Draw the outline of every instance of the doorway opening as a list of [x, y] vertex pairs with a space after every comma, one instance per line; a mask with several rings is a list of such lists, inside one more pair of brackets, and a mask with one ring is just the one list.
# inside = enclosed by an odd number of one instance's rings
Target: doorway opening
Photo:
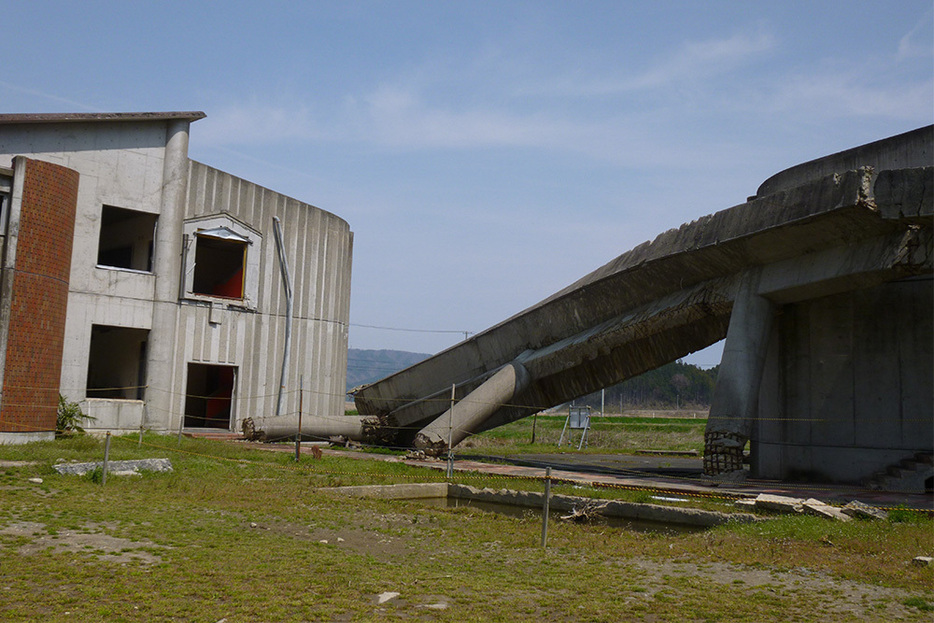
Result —
[[236, 378], [236, 366], [215, 365], [211, 364], [189, 363], [184, 422], [184, 428], [210, 428], [231, 430], [231, 421], [234, 389]]

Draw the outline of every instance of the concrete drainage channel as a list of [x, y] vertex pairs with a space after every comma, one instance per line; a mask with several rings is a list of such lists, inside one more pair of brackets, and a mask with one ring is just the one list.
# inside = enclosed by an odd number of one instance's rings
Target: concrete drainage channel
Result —
[[[637, 503], [553, 494], [549, 500], [550, 513], [575, 515], [585, 508], [598, 508], [598, 517], [610, 525], [647, 531], [680, 532], [701, 530], [727, 523], [750, 523], [758, 520], [754, 515], [747, 513], [727, 513], [644, 503]], [[483, 489], [451, 483], [415, 483], [411, 484], [348, 486], [323, 490], [349, 496], [396, 500], [423, 500], [426, 504], [450, 506], [473, 506], [481, 509], [515, 515], [531, 512], [541, 514], [545, 501], [545, 493], [524, 491]]]

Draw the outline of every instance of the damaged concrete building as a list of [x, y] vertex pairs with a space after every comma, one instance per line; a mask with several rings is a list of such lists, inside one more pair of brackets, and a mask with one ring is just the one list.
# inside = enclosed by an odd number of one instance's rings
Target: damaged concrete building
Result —
[[[115, 431], [238, 430], [244, 418], [276, 413], [280, 383], [285, 385], [281, 413], [298, 414], [300, 376], [304, 383], [304, 411], [324, 417], [343, 416], [353, 235], [344, 219], [188, 158], [189, 126], [206, 115], [200, 112], [100, 114], [1, 114], [0, 119], [0, 238], [3, 260], [0, 292], [0, 441], [19, 442], [52, 437], [59, 391], [93, 418], [86, 428]], [[273, 230], [274, 216], [282, 220], [285, 256], [291, 265], [294, 296], [288, 366], [282, 375], [283, 352], [286, 346], [286, 302]]]
[[[470, 436], [607, 387], [726, 339], [705, 438], [705, 473], [714, 476], [741, 475], [747, 450], [753, 477], [859, 482], [902, 462], [921, 461], [922, 486], [930, 487], [930, 459], [934, 443], [934, 297], [932, 289], [932, 234], [934, 230], [934, 127], [930, 126], [793, 167], [766, 180], [747, 202], [683, 225], [629, 251], [538, 304], [414, 366], [354, 391], [358, 411], [370, 416], [370, 431], [385, 442], [440, 452]], [[456, 402], [451, 412], [452, 385]]]

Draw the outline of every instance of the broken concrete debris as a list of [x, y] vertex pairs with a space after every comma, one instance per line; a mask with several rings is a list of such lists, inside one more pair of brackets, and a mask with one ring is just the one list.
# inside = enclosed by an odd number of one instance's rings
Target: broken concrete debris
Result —
[[377, 596], [377, 604], [383, 604], [396, 598], [400, 596], [400, 592], [393, 592], [384, 592], [378, 595]]
[[755, 499], [755, 507], [758, 509], [770, 510], [789, 513], [800, 513], [803, 509], [803, 500], [791, 497], [768, 494], [763, 494], [758, 495]]
[[873, 519], [887, 519], [887, 513], [883, 510], [855, 500], [842, 507], [837, 507], [814, 498], [805, 499], [762, 493], [754, 499], [737, 500], [736, 505], [786, 513], [801, 513], [844, 522], [850, 521], [853, 517]]
[[[169, 458], [160, 458], [156, 459], [147, 459], [116, 461], [108, 461], [109, 474], [118, 475], [138, 474], [142, 471], [167, 472], [174, 471]], [[52, 466], [54, 470], [60, 474], [82, 476], [94, 470], [103, 468], [103, 462], [89, 462], [87, 463], [58, 463]]]
[[868, 519], [879, 519], [886, 520], [889, 514], [883, 510], [855, 500], [854, 500], [842, 507], [842, 512], [852, 517]]
[[840, 509], [824, 502], [813, 498], [809, 498], [802, 503], [802, 509], [805, 514], [846, 522], [851, 521], [852, 518]]

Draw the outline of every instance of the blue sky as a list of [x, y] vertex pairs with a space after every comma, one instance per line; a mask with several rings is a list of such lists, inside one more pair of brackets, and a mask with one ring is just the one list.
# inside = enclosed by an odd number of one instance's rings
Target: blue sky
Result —
[[[797, 163], [934, 122], [934, 14], [930, 0], [823, 2], [218, 2], [34, 2], [2, 2], [5, 28], [0, 47], [5, 61], [0, 80], [0, 112], [54, 112], [203, 110], [209, 116], [192, 127], [190, 157], [331, 211], [348, 221], [355, 234], [350, 346], [436, 352], [539, 301], [637, 244], [681, 223], [743, 202], [767, 176]], [[696, 363], [717, 363], [716, 351], [694, 356]]]

